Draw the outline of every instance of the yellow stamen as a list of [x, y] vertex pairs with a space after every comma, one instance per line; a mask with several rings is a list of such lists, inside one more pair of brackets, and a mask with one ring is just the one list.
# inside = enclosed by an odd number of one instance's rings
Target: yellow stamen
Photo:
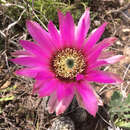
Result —
[[85, 65], [85, 60], [84, 55], [80, 52], [82, 51], [72, 48], [66, 48], [62, 50], [57, 52], [55, 56], [53, 57], [52, 62], [52, 68], [54, 71], [57, 77], [64, 79], [75, 79], [77, 74], [83, 73], [83, 72], [85, 69], [86, 63]]

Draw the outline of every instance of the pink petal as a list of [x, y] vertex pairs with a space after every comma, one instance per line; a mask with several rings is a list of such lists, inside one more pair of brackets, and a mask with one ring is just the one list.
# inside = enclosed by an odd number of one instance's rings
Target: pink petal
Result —
[[59, 48], [60, 50], [61, 44], [61, 38], [59, 33], [56, 27], [51, 20], [48, 25], [48, 30], [52, 38], [52, 42], [54, 43], [58, 50]]
[[103, 102], [101, 98], [93, 88], [92, 87], [93, 91], [93, 92], [97, 99], [98, 106], [103, 106]]
[[63, 25], [62, 25], [65, 17], [62, 13], [61, 11], [58, 11], [59, 24], [59, 28], [61, 31], [61, 29]]
[[57, 92], [57, 98], [59, 101], [64, 98], [65, 94], [65, 87], [66, 87], [64, 83], [59, 83], [57, 87], [58, 87]]
[[77, 101], [79, 106], [85, 109], [86, 109], [84, 105], [84, 103], [81, 96], [79, 95], [81, 94], [77, 91], [75, 91]]
[[[91, 60], [87, 62], [89, 63], [88, 66], [87, 72], [90, 71], [95, 68], [107, 65], [108, 64], [113, 64], [119, 61], [125, 57], [121, 55], [116, 55], [105, 59], [101, 59], [97, 60], [98, 61], [93, 62], [95, 58], [95, 61], [97, 58], [96, 57], [89, 59]], [[107, 53], [108, 55], [106, 55], [106, 57], [109, 55], [109, 53]], [[104, 57], [105, 57], [105, 56], [104, 56]]]
[[36, 44], [32, 42], [24, 40], [20, 40], [20, 42], [21, 46], [27, 50], [29, 52], [37, 56], [44, 57], [50, 56], [49, 55], [46, 51], [46, 54], [44, 50], [44, 53], [43, 50]]
[[115, 37], [108, 37], [110, 38], [106, 38], [102, 40], [102, 41], [95, 45], [95, 50], [97, 48], [101, 48], [105, 49], [110, 46], [114, 43], [116, 43], [114, 42], [118, 39]]
[[121, 55], [117, 55], [113, 56], [102, 60], [109, 64], [113, 64], [119, 61], [125, 57]]
[[[92, 87], [90, 88], [94, 91], [93, 92], [97, 99], [97, 103], [99, 106], [103, 106], [103, 100], [102, 102], [101, 98]], [[80, 93], [76, 92], [76, 96], [78, 103], [80, 106], [81, 107], [85, 109], [85, 108], [82, 98], [79, 94]]]
[[92, 64], [97, 60], [100, 55], [102, 51], [102, 48], [99, 48], [97, 49], [89, 55], [88, 54], [87, 61], [88, 59], [88, 64]]
[[40, 97], [49, 96], [56, 90], [58, 84], [57, 80], [53, 79], [49, 81], [47, 81], [43, 84], [41, 85], [38, 91], [38, 93]]
[[95, 44], [95, 48], [94, 46], [92, 50], [90, 54], [90, 51], [88, 55], [88, 60], [89, 64], [94, 63], [94, 61], [96, 61], [98, 59], [102, 52], [102, 50], [106, 48], [112, 44], [116, 39], [114, 36], [114, 38], [110, 37], [112, 38], [107, 38], [102, 41], [96, 45]]
[[83, 79], [84, 79], [84, 75], [82, 74], [77, 74], [76, 76], [76, 80], [79, 81]]
[[82, 84], [78, 84], [76, 88], [77, 88], [77, 92], [81, 97], [82, 103], [79, 102], [79, 104], [82, 104], [83, 102], [84, 106], [89, 113], [95, 117], [96, 115], [97, 109], [98, 111], [98, 106], [97, 99], [93, 91], [94, 90], [92, 90], [90, 85], [86, 83], [80, 83]]
[[48, 69], [45, 68], [43, 69], [39, 72], [35, 78], [35, 79], [40, 80], [45, 80], [55, 78], [55, 75]]
[[90, 27], [90, 13], [89, 8], [88, 8], [81, 17], [78, 23], [78, 25], [76, 29], [76, 41], [79, 47], [83, 44], [84, 41]]
[[65, 96], [68, 96], [72, 94], [74, 90], [73, 87], [75, 86], [71, 83], [67, 84], [68, 83], [59, 83], [58, 87], [57, 92], [58, 101], [62, 100]]
[[87, 53], [91, 53], [94, 52], [94, 51], [99, 49], [99, 48], [103, 50], [112, 45], [117, 39], [116, 37], [109, 37], [111, 38], [106, 38], [104, 39], [100, 42], [94, 46], [93, 46], [92, 50], [90, 47], [90, 51], [89, 49]]
[[74, 40], [74, 32], [75, 28], [74, 30], [75, 27], [73, 19], [69, 11], [67, 14], [66, 12], [66, 16], [62, 17], [62, 15], [60, 12], [59, 15], [60, 28], [61, 38], [62, 36], [62, 41], [64, 45], [70, 46], [70, 44], [73, 44]]
[[86, 51], [90, 49], [98, 42], [101, 37], [101, 36], [103, 33], [107, 24], [108, 23], [104, 23], [104, 24], [100, 26], [100, 27], [96, 29], [96, 31], [91, 34], [88, 39], [84, 46], [84, 47], [86, 50]]
[[47, 105], [49, 113], [54, 113], [55, 111], [57, 100], [57, 96], [55, 91], [54, 93], [52, 93], [49, 99], [48, 105]]
[[45, 31], [38, 23], [31, 21], [27, 21], [26, 24], [28, 30], [31, 35], [34, 39], [44, 50], [48, 51], [48, 53], [52, 51], [53, 50], [55, 50], [55, 48], [53, 44], [51, 42], [48, 32]]
[[47, 82], [47, 80], [36, 80], [33, 87], [33, 93], [32, 91], [33, 94], [38, 92], [38, 91], [43, 84]]
[[15, 72], [16, 74], [21, 76], [32, 77], [32, 78], [36, 77], [36, 75], [43, 69], [39, 68], [22, 68], [24, 69], [16, 70]]
[[114, 52], [112, 51], [108, 51], [110, 52], [102, 52], [99, 57], [99, 59], [103, 59], [111, 57], [113, 54], [114, 56]]
[[12, 52], [11, 55], [14, 56], [23, 57], [30, 56], [32, 55], [28, 52], [23, 50], [17, 50], [19, 51]]
[[71, 102], [73, 98], [74, 94], [74, 91], [70, 91], [70, 89], [68, 92], [68, 90], [64, 93], [66, 93], [64, 97], [64, 99], [63, 97], [60, 101], [58, 100], [55, 92], [51, 95], [48, 103], [48, 109], [49, 113], [54, 113], [52, 112], [56, 111], [56, 115], [58, 115], [64, 112], [67, 108]]
[[57, 102], [55, 110], [56, 111], [56, 115], [58, 115], [62, 113], [67, 109], [71, 102], [73, 98], [74, 94], [74, 92], [73, 92], [69, 95], [64, 97], [62, 100], [58, 101]]
[[18, 57], [20, 58], [10, 59], [10, 61], [12, 61], [14, 63], [25, 66], [30, 67], [34, 67], [39, 66], [43, 67], [44, 66], [44, 62], [43, 64], [39, 59], [37, 59], [34, 57]]
[[95, 61], [95, 62], [88, 65], [88, 67], [87, 72], [91, 71], [91, 70], [96, 68], [99, 67], [104, 66], [108, 64], [106, 61], [100, 60], [102, 61], [98, 60], [100, 61]]
[[122, 81], [118, 76], [112, 73], [109, 72], [99, 71], [100, 70], [96, 71], [98, 70], [93, 71], [95, 70], [91, 71], [87, 74], [86, 79], [88, 81], [92, 81], [102, 83], [121, 83]]

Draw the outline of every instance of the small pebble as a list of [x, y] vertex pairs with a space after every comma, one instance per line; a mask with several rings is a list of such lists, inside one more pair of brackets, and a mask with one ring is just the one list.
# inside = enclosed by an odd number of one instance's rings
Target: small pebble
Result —
[[94, 23], [96, 26], [100, 26], [101, 24], [101, 22], [97, 20], [95, 20]]
[[124, 29], [121, 30], [125, 33], [128, 32], [130, 32], [130, 29], [128, 28], [126, 28]]
[[67, 117], [58, 117], [60, 118], [56, 118], [53, 122], [51, 128], [47, 129], [50, 130], [75, 130], [75, 127], [73, 121], [72, 122], [71, 118]]
[[125, 0], [119, 0], [119, 4], [122, 6], [125, 2]]
[[122, 46], [124, 45], [120, 42], [122, 41], [117, 40], [119, 41], [116, 41], [116, 44]]
[[[130, 58], [130, 45], [126, 46], [125, 46], [124, 50], [124, 54], [125, 56], [129, 56]], [[128, 42], [128, 44], [129, 44], [129, 43]]]

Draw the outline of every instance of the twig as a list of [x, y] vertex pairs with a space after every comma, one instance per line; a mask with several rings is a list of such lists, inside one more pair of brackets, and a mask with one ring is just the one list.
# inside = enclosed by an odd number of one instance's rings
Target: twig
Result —
[[130, 63], [128, 66], [128, 68], [127, 66], [125, 73], [124, 71], [123, 80], [124, 80], [128, 71], [130, 67]]
[[43, 23], [38, 17], [34, 11], [32, 9], [32, 11], [34, 15], [38, 20], [45, 29], [47, 31], [48, 31], [47, 27], [46, 27], [44, 23], [43, 25]]
[[121, 13], [128, 21], [130, 21], [130, 17], [128, 17], [122, 10]]
[[3, 33], [0, 29], [0, 33], [5, 39], [6, 37], [5, 33]]
[[14, 26], [20, 21], [23, 14], [25, 13], [26, 9], [24, 9], [21, 14], [17, 21], [14, 22], [9, 25], [8, 26], [5, 30], [4, 28], [4, 31], [7, 31]]
[[[126, 89], [123, 89], [123, 82], [121, 85], [121, 92], [124, 98], [128, 97], [126, 96], [126, 92], [128, 85], [124, 88]], [[123, 80], [124, 80], [130, 67], [130, 63], [128, 66], [128, 68], [127, 66], [125, 73], [124, 71]]]
[[5, 60], [7, 68], [9, 73], [12, 73], [10, 71], [10, 67], [9, 66], [7, 54], [5, 52]]
[[17, 127], [11, 122], [9, 120], [6, 116], [5, 112], [1, 113], [4, 115], [2, 116], [0, 116], [1, 117], [4, 119], [6, 123], [7, 123], [15, 129], [17, 129]]
[[[112, 125], [104, 119], [100, 113], [99, 112], [97, 113], [103, 121], [107, 124], [112, 127]], [[115, 130], [114, 128], [113, 130]]]
[[45, 24], [42, 23], [44, 22], [42, 22], [34, 11], [32, 7], [26, 2], [23, 0], [24, 3], [28, 5], [34, 15], [40, 23], [45, 29], [47, 32], [48, 30]]
[[100, 96], [102, 92], [108, 85], [109, 84], [106, 84], [102, 87], [101, 88], [98, 93], [99, 93]]
[[120, 8], [116, 10], [111, 10], [106, 13], [107, 14], [116, 13], [120, 13], [124, 10], [128, 8], [130, 5], [130, 3], [129, 3], [123, 7]]
[[112, 90], [116, 88], [118, 88], [118, 86], [113, 84], [113, 86], [109, 87], [104, 87], [103, 91], [102, 89], [101, 92], [99, 89], [100, 93], [99, 91], [99, 95], [101, 95], [106, 92], [110, 90]]
[[18, 7], [22, 9], [25, 9], [23, 6], [15, 4], [7, 3], [3, 4], [2, 3], [2, 7], [7, 7], [14, 6]]

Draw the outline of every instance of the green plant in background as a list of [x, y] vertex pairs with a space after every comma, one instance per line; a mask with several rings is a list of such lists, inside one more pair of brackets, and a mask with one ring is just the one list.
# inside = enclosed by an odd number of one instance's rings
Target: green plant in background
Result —
[[[57, 10], [60, 10], [58, 9], [63, 10], [65, 8], [66, 8], [70, 5], [67, 5], [67, 4], [52, 0], [44, 0], [46, 1], [40, 0], [34, 0], [33, 7], [34, 5], [33, 9], [41, 21], [45, 24], [47, 24], [50, 19], [55, 22], [57, 22]], [[32, 6], [32, 0], [29, 0], [29, 5]], [[34, 15], [32, 16], [34, 20], [36, 20], [38, 20], [34, 18], [36, 17]]]
[[5, 96], [7, 97], [0, 98], [0, 102], [13, 100], [15, 97], [13, 96]]
[[[69, 0], [65, 2], [64, 0], [31, 0], [15, 1], [15, 3], [14, 4], [13, 0], [0, 0], [0, 3], [5, 5], [6, 10], [5, 15], [12, 19], [10, 20], [12, 21], [16, 21], [19, 17], [21, 13], [24, 9], [26, 9], [26, 13], [23, 14], [22, 18], [19, 22], [19, 26], [20, 25], [23, 27], [25, 24], [26, 19], [31, 19], [35, 21], [39, 22], [38, 19], [40, 19], [40, 21], [46, 25], [47, 25], [49, 20], [52, 20], [56, 26], [57, 24], [58, 26], [58, 19], [57, 14], [58, 10], [59, 10], [64, 13], [68, 12], [67, 11], [71, 12], [72, 15], [73, 13], [73, 17], [76, 23], [78, 23], [77, 22], [81, 15], [86, 9], [88, 6], [88, 4], [90, 1], [85, 2], [81, 0], [77, 2], [76, 1], [72, 3], [71, 4], [70, 0]], [[35, 13], [36, 15], [33, 14]]]
[[[47, 25], [48, 21], [51, 20], [57, 25], [58, 25], [58, 21], [57, 14], [58, 10], [59, 10], [64, 13], [66, 13], [68, 11], [72, 12], [74, 19], [77, 21], [86, 8], [87, 8], [88, 2], [76, 2], [72, 4], [70, 4], [70, 1], [69, 1], [65, 3], [64, 4], [63, 0], [43, 0], [45, 1], [41, 0], [33, 0], [33, 4], [34, 8], [33, 8], [35, 12], [39, 18], [43, 23]], [[31, 5], [32, 7], [32, 0], [28, 0], [30, 6]], [[33, 17], [33, 19], [38, 20], [36, 19], [35, 18], [35, 16], [31, 16]]]
[[0, 113], [4, 112], [3, 111], [2, 105], [4, 102], [11, 101], [15, 99], [15, 96], [12, 94], [11, 93], [14, 89], [15, 91], [17, 87], [15, 84], [14, 86], [5, 88], [6, 89], [2, 89], [1, 88], [0, 93], [10, 93], [9, 95], [7, 94], [6, 96], [2, 97], [0, 97]]
[[112, 121], [113, 120], [115, 124], [115, 125], [123, 128], [130, 129], [130, 94], [128, 94], [127, 98], [123, 98], [123, 97], [120, 92], [116, 91], [115, 91], [112, 96], [109, 104], [110, 109], [109, 110], [110, 116]]

